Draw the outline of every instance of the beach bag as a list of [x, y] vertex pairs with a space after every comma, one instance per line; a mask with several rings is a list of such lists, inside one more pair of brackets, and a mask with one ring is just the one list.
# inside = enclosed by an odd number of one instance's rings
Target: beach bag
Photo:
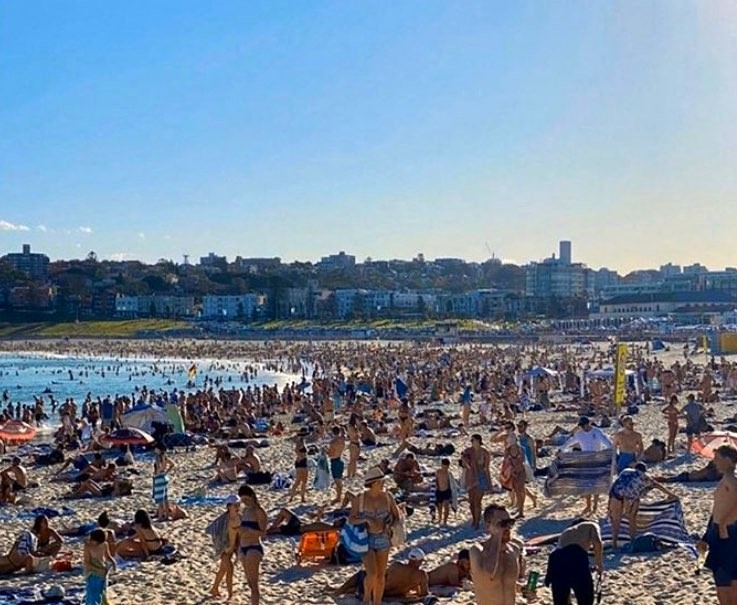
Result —
[[271, 490], [282, 490], [290, 488], [292, 484], [292, 478], [282, 473], [277, 473], [274, 477], [271, 486]]
[[391, 545], [394, 547], [399, 547], [404, 545], [407, 540], [407, 532], [405, 524], [405, 518], [401, 511], [398, 518], [394, 520], [391, 526]]
[[529, 463], [525, 462], [524, 461], [524, 466], [526, 481], [526, 483], [533, 483], [535, 479], [534, 472], [534, 471]]

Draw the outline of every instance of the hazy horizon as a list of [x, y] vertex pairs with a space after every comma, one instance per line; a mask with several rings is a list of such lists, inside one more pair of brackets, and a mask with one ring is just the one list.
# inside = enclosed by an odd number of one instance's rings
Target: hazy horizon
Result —
[[82, 258], [92, 249], [102, 258], [179, 261], [185, 252], [193, 262], [209, 253], [315, 261], [341, 250], [362, 259], [458, 257], [480, 262], [494, 255], [521, 264], [551, 256], [562, 238], [573, 241], [573, 261], [620, 271], [699, 262], [717, 271], [737, 263], [737, 4], [733, 0], [569, 3], [408, 1], [390, 4], [330, 2], [220, 2], [209, 5], [194, 0], [112, 3], [30, 3], [14, 0], [3, 3], [0, 40], [0, 255], [27, 244], [53, 258]]

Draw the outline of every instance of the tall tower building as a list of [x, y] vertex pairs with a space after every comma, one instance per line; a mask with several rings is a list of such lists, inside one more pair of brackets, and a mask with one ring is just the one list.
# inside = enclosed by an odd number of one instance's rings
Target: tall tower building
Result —
[[559, 241], [559, 259], [561, 264], [570, 265], [572, 261], [572, 245], [570, 241]]

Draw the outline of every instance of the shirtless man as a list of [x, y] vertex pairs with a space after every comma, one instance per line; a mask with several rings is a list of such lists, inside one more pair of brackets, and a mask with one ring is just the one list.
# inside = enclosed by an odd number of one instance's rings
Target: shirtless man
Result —
[[343, 491], [343, 477], [345, 465], [342, 459], [342, 455], [346, 447], [346, 440], [342, 428], [337, 426], [332, 428], [332, 438], [329, 444], [327, 453], [330, 460], [331, 475], [335, 484], [336, 492], [336, 496], [332, 503], [340, 503]]
[[638, 432], [634, 430], [634, 421], [631, 416], [627, 415], [621, 418], [620, 423], [622, 428], [613, 435], [612, 441], [617, 457], [617, 471], [618, 473], [639, 461], [642, 456], [644, 449], [642, 435]]
[[703, 552], [708, 548], [709, 552], [704, 565], [712, 571], [717, 589], [717, 594], [720, 605], [737, 605], [737, 545], [737, 479], [735, 475], [735, 466], [737, 462], [737, 448], [730, 445], [722, 445], [716, 451], [714, 461], [718, 471], [724, 474], [715, 491], [712, 514], [709, 524], [702, 540], [697, 546]]
[[511, 538], [511, 531], [514, 521], [504, 507], [492, 504], [485, 509], [483, 517], [487, 529], [490, 535], [489, 539], [481, 545], [474, 545], [470, 550], [470, 568], [477, 605], [515, 605], [520, 580], [525, 577], [526, 570], [522, 542]]
[[248, 445], [245, 451], [245, 455], [241, 458], [238, 467], [249, 473], [257, 473], [261, 472], [261, 463], [260, 458], [256, 455], [254, 446]]
[[[408, 563], [394, 562], [387, 567], [385, 578], [384, 598], [391, 599], [399, 599], [411, 597], [423, 597], [429, 594], [428, 574], [421, 567], [425, 559], [425, 552], [418, 548], [410, 550]], [[364, 571], [362, 570], [352, 575], [345, 583], [338, 588], [330, 592], [335, 595], [355, 595], [362, 597]]]
[[565, 530], [561, 535], [556, 549], [550, 555], [548, 561], [548, 567], [545, 579], [546, 586], [552, 586], [553, 600], [554, 605], [569, 605], [571, 591], [575, 593], [577, 605], [594, 605], [594, 586], [588, 554], [592, 548], [594, 552], [596, 569], [600, 574], [603, 570], [603, 547], [598, 522], [583, 521]]
[[482, 438], [480, 434], [473, 434], [471, 441], [471, 447], [465, 450], [462, 455], [461, 460], [466, 473], [466, 486], [468, 493], [470, 510], [474, 529], [479, 529], [481, 522], [481, 513], [484, 494], [491, 490], [490, 465], [490, 454], [482, 445]]
[[470, 580], [470, 551], [467, 549], [463, 549], [458, 554], [456, 562], [448, 562], [428, 572], [428, 581], [430, 586], [462, 587], [465, 580]]

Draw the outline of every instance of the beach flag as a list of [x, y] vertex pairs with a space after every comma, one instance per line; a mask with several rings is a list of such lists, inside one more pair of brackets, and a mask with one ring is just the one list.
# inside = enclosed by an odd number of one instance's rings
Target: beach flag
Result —
[[193, 380], [196, 378], [197, 374], [197, 366], [196, 364], [192, 364], [188, 371], [188, 378], [189, 380]]
[[615, 406], [619, 409], [625, 401], [626, 391], [626, 375], [627, 349], [627, 345], [622, 343], [617, 344], [615, 374]]

